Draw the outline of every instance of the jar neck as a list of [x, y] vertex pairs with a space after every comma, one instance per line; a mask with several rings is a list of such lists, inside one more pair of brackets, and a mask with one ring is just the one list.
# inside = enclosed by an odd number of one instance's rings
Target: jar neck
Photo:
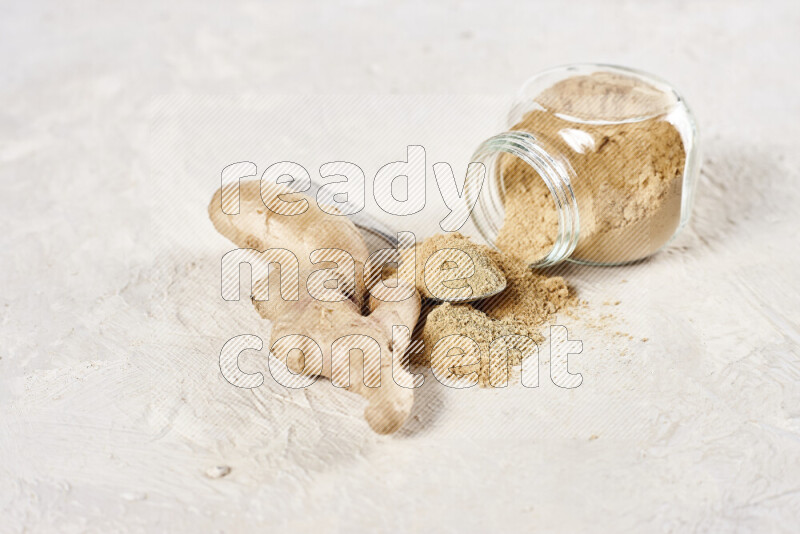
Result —
[[472, 219], [481, 234], [492, 246], [496, 246], [496, 240], [504, 221], [506, 188], [500, 169], [500, 156], [507, 154], [514, 156], [532, 168], [547, 187], [554, 202], [558, 221], [558, 230], [553, 247], [545, 257], [531, 263], [535, 267], [542, 267], [558, 263], [568, 258], [577, 247], [580, 225], [578, 205], [572, 186], [574, 174], [563, 156], [550, 146], [538, 135], [521, 131], [508, 131], [492, 137], [480, 144], [471, 161], [483, 163], [485, 170], [485, 180], [481, 184], [479, 172], [470, 172], [465, 183], [465, 199], [469, 205], [476, 205], [471, 213]]

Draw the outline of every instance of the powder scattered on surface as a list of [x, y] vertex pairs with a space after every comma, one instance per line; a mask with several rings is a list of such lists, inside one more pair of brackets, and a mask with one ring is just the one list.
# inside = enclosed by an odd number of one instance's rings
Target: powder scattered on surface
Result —
[[[494, 294], [507, 284], [502, 271], [489, 254], [490, 248], [473, 243], [468, 237], [458, 233], [438, 234], [427, 239], [417, 246], [416, 257], [417, 288], [422, 296], [428, 298], [443, 298], [449, 300], [462, 293], [458, 288], [469, 287], [468, 296], [474, 296]], [[449, 267], [466, 264], [459, 259], [460, 252], [466, 253], [472, 261], [475, 272], [469, 278], [440, 283], [439, 279], [449, 280], [453, 274]], [[436, 255], [427, 266], [427, 273], [425, 267], [430, 257], [440, 250], [446, 251]], [[436, 294], [431, 293], [432, 288]]]
[[[580, 212], [580, 240], [572, 258], [593, 262], [614, 263], [631, 261], [648, 256], [665, 244], [679, 225], [685, 153], [679, 131], [661, 115], [668, 107], [661, 93], [643, 82], [625, 76], [599, 73], [566, 79], [542, 93], [536, 100], [545, 108], [531, 111], [511, 129], [531, 132], [552, 151], [564, 155], [575, 173], [573, 185]], [[533, 262], [546, 256], [554, 244], [558, 229], [557, 213], [550, 191], [534, 169], [512, 155], [504, 154], [500, 159], [500, 170], [505, 186], [505, 219], [496, 241], [499, 248], [524, 261]], [[634, 116], [637, 121], [608, 124], [601, 120], [628, 120]], [[595, 123], [579, 122], [585, 116], [594, 118]]]
[[[421, 335], [425, 345], [423, 361], [441, 372], [458, 376], [477, 372], [479, 386], [492, 387], [504, 384], [508, 378], [508, 367], [520, 365], [522, 353], [518, 350], [508, 350], [510, 346], [501, 344], [501, 353], [508, 356], [508, 363], [503, 359], [491, 359], [490, 346], [495, 339], [508, 335], [523, 335], [540, 344], [545, 339], [540, 331], [543, 325], [554, 318], [554, 314], [579, 304], [577, 300], [564, 279], [535, 272], [525, 263], [481, 245], [475, 245], [496, 264], [504, 275], [507, 285], [506, 289], [495, 296], [469, 304], [457, 304], [443, 303], [433, 308], [427, 315]], [[456, 334], [468, 337], [477, 343], [480, 353], [446, 357], [447, 353], [441, 354], [439, 358], [431, 358], [433, 349], [440, 339]]]

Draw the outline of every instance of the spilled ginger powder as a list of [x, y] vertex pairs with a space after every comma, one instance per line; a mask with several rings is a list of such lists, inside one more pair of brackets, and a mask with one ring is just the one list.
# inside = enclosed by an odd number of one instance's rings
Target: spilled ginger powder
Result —
[[[433, 235], [417, 246], [416, 255], [416, 286], [421, 295], [426, 298], [437, 298], [451, 300], [458, 300], [460, 296], [473, 297], [483, 295], [493, 294], [505, 287], [506, 281], [503, 272], [492, 257], [486, 253], [487, 248], [474, 243], [468, 238], [458, 233]], [[455, 278], [453, 270], [463, 265], [461, 253], [465, 253], [471, 261], [474, 272], [470, 277], [441, 282]], [[467, 291], [458, 291], [466, 287]]]
[[[526, 336], [538, 344], [545, 340], [541, 332], [543, 325], [554, 318], [555, 314], [576, 304], [577, 300], [564, 279], [560, 277], [551, 277], [531, 270], [526, 263], [485, 246], [475, 244], [459, 234], [446, 234], [432, 237], [421, 245], [421, 250], [431, 250], [437, 247], [456, 248], [469, 244], [470, 256], [480, 255], [482, 265], [493, 265], [502, 273], [507, 287], [495, 296], [466, 304], [441, 303], [430, 309], [421, 331], [424, 348], [420, 363], [428, 364], [439, 372], [456, 377], [476, 373], [478, 384], [483, 387], [494, 387], [505, 384], [509, 378], [507, 368], [520, 365], [522, 361], [521, 351], [501, 344], [501, 353], [508, 358], [491, 358], [490, 347], [493, 341], [503, 336], [512, 335]], [[468, 350], [460, 356], [452, 356], [445, 352], [432, 359], [432, 350], [441, 339], [453, 335], [467, 336], [477, 344], [478, 354]], [[470, 348], [471, 344], [455, 346], [450, 352], [456, 354]], [[429, 240], [436, 244], [426, 246]]]

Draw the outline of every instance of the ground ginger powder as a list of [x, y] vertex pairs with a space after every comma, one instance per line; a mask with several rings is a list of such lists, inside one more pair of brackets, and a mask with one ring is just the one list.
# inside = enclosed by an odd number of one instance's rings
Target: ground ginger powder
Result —
[[[541, 330], [544, 324], [554, 319], [556, 313], [574, 306], [578, 301], [564, 279], [560, 277], [553, 277], [531, 270], [526, 263], [485, 246], [472, 243], [459, 234], [446, 234], [434, 237], [438, 245], [449, 244], [447, 248], [455, 248], [469, 242], [471, 253], [483, 256], [501, 271], [506, 281], [506, 289], [495, 296], [468, 304], [443, 303], [430, 307], [419, 334], [424, 344], [424, 352], [417, 361], [431, 366], [445, 375], [462, 376], [476, 373], [479, 385], [483, 387], [495, 387], [507, 383], [510, 369], [522, 363], [522, 353], [517, 350], [502, 350], [507, 359], [491, 359], [490, 346], [494, 340], [506, 335], [523, 335], [540, 344], [544, 339]], [[439, 358], [432, 358], [432, 350], [438, 341], [452, 335], [467, 336], [476, 343], [479, 349], [478, 354], [463, 354], [459, 356], [451, 356], [446, 353]]]
[[[645, 258], [663, 246], [674, 234], [680, 223], [683, 178], [686, 156], [680, 132], [664, 118], [673, 103], [668, 94], [640, 80], [620, 74], [603, 72], [564, 79], [541, 93], [512, 130], [529, 132], [550, 156], [566, 167], [578, 206], [580, 239], [570, 258], [597, 263], [622, 263]], [[545, 182], [533, 168], [515, 156], [502, 153], [497, 163], [503, 187], [504, 221], [495, 242], [500, 251], [470, 243], [461, 236], [438, 236], [429, 242], [427, 253], [439, 247], [468, 248], [471, 259], [480, 258], [480, 265], [495, 265], [502, 273], [508, 287], [499, 294], [467, 304], [428, 304], [429, 312], [418, 332], [424, 343], [423, 361], [445, 376], [476, 375], [480, 386], [493, 388], [508, 383], [509, 369], [522, 363], [522, 352], [500, 344], [494, 355], [489, 351], [494, 341], [507, 335], [525, 336], [538, 344], [544, 341], [543, 326], [579, 302], [564, 279], [532, 270], [529, 266], [547, 255], [558, 239], [559, 221], [555, 203]], [[475, 343], [443, 344], [444, 350], [433, 350], [438, 342], [465, 335]]]
[[[606, 73], [567, 78], [537, 96], [538, 108], [529, 112], [511, 129], [530, 132], [554, 153], [562, 155], [574, 172], [573, 186], [580, 213], [580, 241], [570, 258], [598, 263], [621, 263], [644, 258], [662, 247], [674, 234], [680, 221], [683, 171], [686, 157], [680, 133], [661, 113], [667, 106], [656, 89], [633, 78]], [[498, 248], [530, 264], [546, 256], [555, 243], [558, 230], [558, 216], [550, 191], [534, 169], [514, 156], [504, 153], [498, 163], [505, 190], [505, 219], [496, 241]]]
[[[507, 285], [503, 272], [492, 257], [485, 252], [487, 248], [474, 243], [466, 237], [457, 233], [438, 234], [426, 239], [416, 247], [416, 286], [421, 295], [426, 298], [447, 297], [447, 286], [437, 288], [445, 294], [432, 294], [431, 282], [436, 286], [437, 274], [448, 277], [447, 263], [459, 264], [459, 257], [449, 252], [463, 252], [467, 254], [472, 262], [473, 274], [464, 280], [449, 282], [444, 282], [458, 288], [468, 286], [470, 296], [488, 295], [496, 293]], [[443, 253], [433, 256], [437, 251], [444, 251]]]

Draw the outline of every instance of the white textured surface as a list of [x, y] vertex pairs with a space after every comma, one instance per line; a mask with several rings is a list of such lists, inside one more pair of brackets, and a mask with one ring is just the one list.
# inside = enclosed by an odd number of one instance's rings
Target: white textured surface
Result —
[[[377, 6], [328, 3], [319, 7], [241, 2], [30, 3], [5, 3], [0, 21], [2, 73], [0, 77], [0, 209], [3, 219], [0, 297], [0, 531], [232, 531], [261, 527], [274, 531], [491, 531], [794, 532], [800, 522], [800, 303], [797, 226], [800, 222], [800, 82], [794, 62], [800, 54], [800, 6], [795, 2], [588, 2], [496, 4], [406, 2]], [[567, 274], [598, 313], [614, 312], [612, 326], [599, 330], [582, 321], [568, 324], [584, 342], [584, 353], [569, 362], [585, 379], [575, 391], [559, 390], [544, 378], [539, 389], [449, 391], [429, 381], [420, 393], [414, 418], [399, 436], [375, 437], [361, 419], [361, 401], [322, 385], [294, 393], [269, 384], [251, 392], [234, 388], [220, 378], [216, 358], [222, 341], [238, 333], [264, 331], [246, 301], [235, 305], [219, 300], [218, 259], [228, 247], [205, 220], [204, 206], [224, 164], [251, 158], [262, 169], [275, 158], [294, 158], [310, 168], [333, 157], [350, 158], [374, 176], [373, 162], [400, 158], [407, 143], [423, 142], [432, 161], [450, 161], [458, 174], [509, 93], [536, 70], [573, 61], [605, 61], [638, 67], [668, 78], [686, 94], [700, 122], [706, 162], [692, 229], [668, 250], [644, 264], [612, 270], [570, 269]], [[343, 139], [317, 142], [308, 119], [290, 124], [264, 124], [257, 115], [219, 120], [198, 95], [217, 110], [222, 94], [361, 93], [373, 99], [337, 97], [328, 128], [340, 128]], [[354, 120], [365, 102], [399, 113], [427, 108], [439, 123], [422, 114], [400, 124]], [[389, 93], [495, 94], [488, 97], [383, 97]], [[260, 107], [267, 118], [276, 99], [257, 97], [242, 110]], [[376, 141], [340, 151], [357, 132]], [[327, 102], [312, 97], [308, 110]], [[264, 365], [251, 357], [250, 370]]]

